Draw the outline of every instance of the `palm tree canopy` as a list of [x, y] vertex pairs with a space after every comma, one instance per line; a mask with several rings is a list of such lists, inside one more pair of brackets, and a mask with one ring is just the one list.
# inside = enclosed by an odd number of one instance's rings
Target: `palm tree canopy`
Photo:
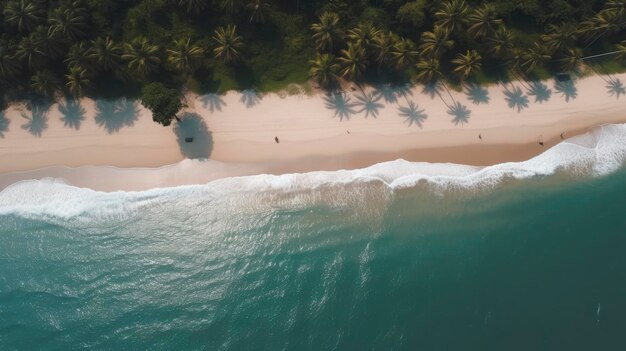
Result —
[[449, 0], [442, 3], [434, 15], [436, 19], [435, 25], [442, 27], [451, 32], [455, 32], [461, 30], [464, 25], [467, 24], [468, 18], [469, 8], [465, 1], [466, 0]]
[[179, 39], [174, 41], [172, 49], [167, 49], [168, 57], [168, 62], [180, 72], [189, 72], [196, 67], [198, 62], [203, 58], [204, 53], [204, 49], [198, 46], [192, 45], [191, 41], [188, 37], [187, 39]]
[[494, 5], [486, 3], [474, 10], [468, 17], [469, 26], [468, 28], [468, 32], [478, 38], [487, 36], [493, 33], [504, 24], [503, 20], [498, 18], [496, 10]]
[[49, 19], [49, 25], [50, 23], [49, 31], [55, 34], [74, 40], [85, 36], [87, 29], [87, 11], [81, 7], [73, 8], [69, 6], [55, 9]]
[[327, 87], [336, 80], [339, 69], [339, 65], [335, 62], [335, 58], [329, 54], [318, 54], [315, 59], [310, 61], [311, 67], [309, 72], [310, 76], [314, 79], [323, 87]]
[[66, 86], [71, 94], [77, 97], [82, 96], [85, 92], [85, 90], [91, 86], [91, 83], [87, 76], [87, 72], [84, 68], [76, 67], [72, 67], [67, 75], [65, 76], [67, 80]]
[[481, 69], [481, 57], [479, 53], [475, 50], [468, 50], [466, 54], [460, 54], [451, 62], [455, 64], [454, 72], [461, 75], [463, 78], [467, 78], [473, 73]]
[[6, 23], [16, 28], [21, 32], [29, 32], [38, 24], [43, 22], [45, 18], [45, 10], [41, 7], [41, 3], [36, 1], [18, 0], [14, 0], [7, 3], [4, 9], [4, 16]]
[[99, 67], [105, 71], [116, 71], [119, 67], [121, 63], [121, 57], [122, 51], [119, 45], [109, 38], [110, 37], [104, 38], [101, 37], [92, 42], [92, 45], [90, 49], [89, 56]]
[[541, 65], [547, 62], [551, 57], [547, 52], [545, 47], [537, 43], [534, 43], [533, 47], [526, 50], [522, 55], [522, 60], [521, 67], [528, 73], [532, 72], [536, 67]]
[[340, 17], [336, 14], [331, 12], [324, 12], [319, 18], [319, 22], [311, 25], [311, 29], [314, 33], [312, 37], [315, 41], [317, 50], [322, 51], [332, 51], [338, 44], [343, 34], [339, 26]]
[[14, 47], [9, 43], [4, 41], [0, 41], [0, 77], [4, 78], [8, 78], [15, 77], [20, 71], [20, 66], [19, 61], [16, 57]]
[[61, 57], [65, 54], [67, 49], [66, 42], [58, 33], [52, 32], [43, 26], [38, 26], [31, 34], [35, 41], [39, 42], [42, 49], [50, 59], [55, 59]]
[[240, 55], [240, 51], [243, 46], [243, 41], [241, 36], [236, 33], [236, 26], [229, 25], [226, 27], [218, 27], [215, 31], [213, 38], [217, 45], [214, 49], [215, 56], [226, 63], [231, 63], [236, 61]]
[[514, 37], [511, 31], [505, 27], [501, 25], [493, 34], [486, 37], [486, 42], [488, 45], [488, 51], [491, 55], [496, 56], [502, 57], [506, 55], [514, 46]]
[[436, 26], [432, 32], [423, 32], [421, 38], [421, 43], [419, 47], [423, 54], [429, 57], [439, 57], [445, 50], [450, 48], [454, 45], [454, 41], [449, 38], [449, 31], [442, 27]]
[[391, 50], [391, 57], [394, 64], [397, 69], [404, 69], [412, 65], [413, 65], [419, 54], [414, 43], [410, 40], [405, 38], [400, 39], [395, 41], [393, 46]]
[[266, 0], [254, 0], [249, 3], [246, 7], [251, 14], [250, 22], [257, 23], [265, 23], [265, 12], [269, 9], [270, 5]]
[[43, 70], [35, 73], [31, 78], [31, 84], [34, 90], [46, 96], [52, 96], [55, 92], [59, 90], [60, 86], [60, 82], [52, 71], [48, 70]]
[[574, 45], [577, 39], [578, 35], [578, 30], [573, 24], [569, 23], [565, 23], [558, 25], [549, 24], [547, 27], [547, 33], [541, 36], [542, 41], [545, 43], [548, 50], [554, 53], [567, 49]]
[[35, 36], [31, 35], [21, 39], [16, 52], [17, 57], [21, 59], [28, 67], [32, 69], [41, 67], [47, 60], [47, 56], [45, 50], [42, 46], [42, 42]]
[[367, 49], [371, 47], [374, 40], [381, 32], [378, 28], [369, 23], [361, 24], [354, 28], [348, 30], [347, 35], [348, 40], [355, 45]]
[[583, 53], [582, 49], [578, 48], [574, 48], [572, 49], [568, 49], [563, 58], [559, 60], [563, 69], [566, 71], [575, 71], [579, 67], [582, 62]]
[[76, 67], [84, 68], [88, 71], [93, 69], [93, 61], [90, 56], [90, 52], [85, 41], [81, 41], [71, 46], [67, 54], [65, 61], [69, 68]]
[[417, 76], [418, 80], [428, 83], [433, 81], [437, 79], [441, 75], [440, 68], [440, 63], [438, 59], [434, 58], [428, 59], [423, 59], [419, 61], [416, 65], [417, 71]]
[[368, 63], [366, 55], [365, 50], [362, 46], [355, 45], [354, 43], [349, 43], [347, 49], [341, 50], [341, 55], [338, 59], [341, 66], [340, 74], [344, 77], [353, 78], [351, 79], [358, 78], [365, 72]]
[[620, 60], [624, 62], [626, 62], [626, 39], [619, 44], [616, 45], [616, 50], [619, 51], [617, 55]]
[[132, 42], [124, 44], [124, 52], [121, 58], [128, 62], [128, 66], [132, 71], [136, 72], [142, 76], [146, 75], [153, 71], [158, 66], [161, 61], [159, 55], [159, 47], [155, 45], [150, 44], [146, 38], [135, 38]]

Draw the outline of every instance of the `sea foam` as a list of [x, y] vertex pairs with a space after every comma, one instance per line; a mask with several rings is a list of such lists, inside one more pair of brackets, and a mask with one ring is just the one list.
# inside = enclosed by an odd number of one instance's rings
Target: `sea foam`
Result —
[[[471, 189], [492, 188], [507, 179], [524, 179], [532, 177], [551, 175], [560, 170], [577, 174], [595, 176], [608, 174], [622, 167], [626, 158], [626, 124], [601, 126], [588, 133], [565, 140], [535, 157], [523, 162], [509, 162], [486, 167], [438, 163], [411, 162], [400, 160], [380, 163], [364, 169], [331, 171], [321, 171], [297, 174], [244, 176], [220, 179], [205, 184], [153, 189], [139, 192], [101, 192], [72, 186], [56, 179], [49, 179], [22, 181], [12, 185], [0, 192], [0, 215], [15, 214], [27, 217], [34, 216], [38, 217], [45, 216], [68, 219], [86, 214], [97, 215], [104, 218], [113, 216], [118, 219], [155, 203], [171, 201], [181, 206], [192, 206], [195, 201], [214, 201], [215, 205], [227, 197], [238, 196], [238, 206], [249, 200], [248, 206], [254, 206], [261, 193], [271, 197], [273, 205], [278, 197], [282, 205], [298, 208], [325, 201], [350, 201], [357, 203], [366, 198], [370, 201], [375, 198], [385, 201], [392, 197], [395, 190], [414, 187], [418, 184], [426, 184], [437, 189]], [[319, 195], [323, 192], [331, 193], [340, 191], [339, 196]], [[350, 184], [349, 190], [338, 191]]]

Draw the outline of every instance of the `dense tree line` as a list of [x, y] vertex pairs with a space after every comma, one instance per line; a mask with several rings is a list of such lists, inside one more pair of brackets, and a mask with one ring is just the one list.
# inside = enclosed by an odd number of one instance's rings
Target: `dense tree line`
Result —
[[9, 99], [22, 94], [35, 94], [52, 97], [61, 94], [79, 96], [111, 93], [138, 94], [148, 83], [159, 82], [170, 88], [222, 89], [243, 88], [252, 85], [264, 90], [283, 87], [292, 82], [302, 83], [310, 76], [326, 87], [332, 87], [340, 76], [350, 80], [373, 79], [414, 79], [428, 81], [453, 74], [458, 80], [465, 80], [491, 67], [504, 67], [518, 75], [529, 74], [547, 67], [556, 70], [572, 70], [579, 66], [584, 55], [615, 50], [620, 51], [620, 59], [626, 58], [626, 43], [623, 39], [626, 26], [626, 0], [454, 0], [436, 1], [414, 0], [125, 0], [2, 0], [0, 4], [0, 88]]

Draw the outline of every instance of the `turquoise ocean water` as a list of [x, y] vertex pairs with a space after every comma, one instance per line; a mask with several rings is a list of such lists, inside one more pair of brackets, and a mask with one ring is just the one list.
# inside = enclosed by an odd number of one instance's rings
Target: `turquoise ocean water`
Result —
[[34, 181], [17, 184], [0, 193], [0, 350], [66, 350], [90, 348], [100, 350], [623, 350], [626, 346], [626, 171], [623, 167], [624, 147], [595, 136], [522, 164], [494, 167], [477, 175], [466, 168], [447, 165], [419, 165], [397, 162], [380, 165], [367, 172], [328, 172], [296, 176], [262, 176], [223, 180], [203, 185], [129, 193], [101, 193], [48, 181]]

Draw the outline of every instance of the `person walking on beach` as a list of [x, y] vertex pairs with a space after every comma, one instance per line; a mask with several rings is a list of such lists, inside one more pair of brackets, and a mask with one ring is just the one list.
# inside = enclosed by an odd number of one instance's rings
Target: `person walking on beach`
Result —
[[274, 139], [277, 144], [279, 143], [279, 140], [277, 136], [276, 135]]

